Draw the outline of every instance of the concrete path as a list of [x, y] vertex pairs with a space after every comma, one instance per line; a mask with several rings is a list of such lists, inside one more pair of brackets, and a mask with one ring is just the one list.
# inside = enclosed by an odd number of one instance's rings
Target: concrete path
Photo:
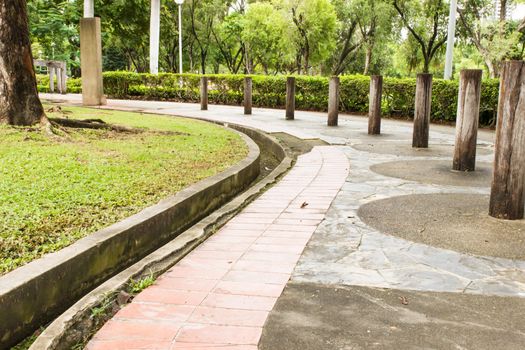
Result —
[[284, 288], [306, 244], [321, 221], [348, 175], [348, 161], [341, 150], [334, 146], [321, 146], [313, 149], [310, 153], [300, 156], [294, 168], [276, 185], [251, 204], [209, 239], [158, 279], [153, 286], [140, 293], [131, 303], [119, 311], [95, 336], [86, 348], [91, 350], [98, 349], [226, 349], [247, 350], [256, 349], [266, 319]]
[[[270, 264], [261, 272], [286, 273], [286, 280], [275, 281], [280, 287], [271, 295], [257, 295], [275, 300], [291, 275], [290, 280], [265, 326], [260, 349], [341, 349], [396, 348], [481, 349], [504, 344], [503, 348], [518, 348], [525, 340], [525, 326], [512, 314], [525, 312], [525, 261], [470, 253], [459, 249], [447, 249], [406, 239], [380, 231], [362, 220], [359, 210], [368, 203], [404, 195], [440, 194], [488, 195], [493, 158], [493, 131], [480, 130], [478, 137], [478, 162], [489, 171], [477, 171], [478, 178], [470, 180], [466, 174], [451, 174], [447, 164], [451, 164], [455, 129], [447, 126], [431, 125], [429, 150], [411, 150], [412, 124], [404, 121], [382, 120], [382, 136], [367, 136], [367, 118], [341, 115], [338, 127], [326, 127], [326, 114], [297, 111], [295, 121], [285, 121], [283, 111], [255, 108], [252, 116], [243, 116], [241, 107], [209, 105], [209, 111], [200, 111], [198, 105], [160, 102], [109, 100], [108, 108], [205, 118], [247, 125], [268, 132], [285, 132], [302, 139], [318, 138], [338, 147], [316, 147], [312, 153], [301, 158], [298, 165], [315, 164], [313, 152], [323, 154], [330, 149], [331, 169], [340, 169], [330, 176], [330, 191], [307, 190], [296, 200], [286, 199], [295, 206], [284, 213], [300, 215], [313, 231], [304, 234], [303, 241], [289, 240], [297, 226], [292, 225], [278, 232], [284, 236], [274, 237], [284, 244], [301, 243], [295, 251], [286, 250], [296, 260]], [[239, 240], [237, 244], [229, 244], [231, 254], [264, 237], [271, 222], [275, 225], [276, 215], [272, 201], [260, 207], [256, 201], [249, 209], [234, 220], [244, 220], [244, 227], [259, 235], [249, 242]], [[421, 161], [412, 171], [421, 173], [414, 178], [382, 173], [377, 168], [388, 163], [405, 167], [416, 160]], [[302, 200], [313, 204], [310, 195], [325, 195], [324, 201], [301, 210], [296, 207]], [[47, 98], [75, 103], [81, 101], [77, 95], [44, 95]], [[272, 307], [268, 306], [261, 315], [251, 342], [259, 337], [262, 323]], [[287, 178], [270, 192], [281, 198], [288, 192], [280, 186], [291, 186]], [[349, 161], [350, 167], [346, 182], [334, 180], [347, 165]], [[233, 282], [248, 286], [255, 281], [248, 276], [243, 276]], [[338, 309], [332, 300], [345, 300], [349, 305], [341, 305], [341, 314], [334, 316]], [[417, 340], [398, 335], [401, 329], [412, 334], [420, 334]], [[195, 303], [200, 304], [218, 284], [213, 284]], [[506, 325], [510, 339], [508, 344], [497, 339], [502, 335]], [[243, 319], [231, 325], [252, 326], [253, 320]], [[525, 221], [520, 221], [515, 235], [524, 235]], [[355, 319], [370, 320], [368, 328], [354, 323]], [[426, 164], [437, 164], [444, 169], [417, 168]], [[331, 310], [321, 321], [316, 318], [317, 312]], [[102, 330], [91, 345], [102, 345]], [[220, 347], [227, 349], [256, 349], [253, 342], [251, 347]], [[189, 320], [193, 323], [197, 306], [193, 306]], [[179, 325], [189, 321], [173, 321], [184, 330], [192, 329]], [[242, 225], [234, 221], [223, 229], [232, 230], [231, 225]], [[224, 275], [214, 278], [218, 281], [231, 270], [224, 268]], [[280, 251], [274, 258], [278, 259], [286, 252]], [[198, 249], [195, 254], [210, 256]], [[253, 221], [255, 213], [259, 213], [259, 221]], [[240, 344], [232, 338], [227, 344]], [[223, 314], [221, 322], [231, 319]], [[212, 347], [191, 347], [191, 349], [207, 349]], [[216, 342], [221, 340], [225, 333], [217, 336]], [[288, 269], [276, 271], [277, 265]], [[215, 237], [203, 245], [213, 244]], [[443, 227], [445, 240], [448, 229]], [[145, 343], [144, 348], [155, 348]], [[265, 273], [259, 276], [264, 281]]]

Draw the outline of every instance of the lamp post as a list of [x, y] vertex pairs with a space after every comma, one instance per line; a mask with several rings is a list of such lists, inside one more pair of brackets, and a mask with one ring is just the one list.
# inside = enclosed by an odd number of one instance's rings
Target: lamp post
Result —
[[83, 6], [84, 10], [84, 18], [93, 18], [94, 16], [94, 0], [84, 0]]
[[450, 0], [449, 18], [447, 43], [446, 52], [445, 64], [444, 79], [449, 80], [452, 76], [453, 54], [455, 34], [456, 17], [457, 5], [457, 0]]
[[175, 1], [178, 5], [178, 21], [179, 41], [179, 74], [183, 74], [182, 55], [182, 5], [184, 1], [185, 0], [175, 0]]
[[150, 15], [150, 74], [158, 74], [159, 58], [160, 29], [160, 20], [161, 0], [151, 0]]

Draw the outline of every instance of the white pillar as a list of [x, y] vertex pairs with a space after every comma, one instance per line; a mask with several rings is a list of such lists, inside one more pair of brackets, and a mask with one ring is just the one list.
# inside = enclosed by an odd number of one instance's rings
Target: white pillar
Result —
[[160, 0], [151, 0], [151, 6], [150, 29], [150, 73], [154, 74], [158, 74], [159, 49], [160, 35]]
[[182, 53], [182, 17], [181, 13], [182, 11], [182, 4], [179, 4], [178, 7], [178, 19], [179, 39], [179, 73], [182, 74], [183, 72]]
[[94, 0], [84, 0], [84, 18], [93, 18], [94, 16]]
[[450, 0], [449, 21], [448, 26], [448, 30], [447, 43], [445, 64], [444, 79], [451, 79], [452, 75], [453, 58], [453, 54], [455, 34], [456, 17], [457, 5], [457, 0]]

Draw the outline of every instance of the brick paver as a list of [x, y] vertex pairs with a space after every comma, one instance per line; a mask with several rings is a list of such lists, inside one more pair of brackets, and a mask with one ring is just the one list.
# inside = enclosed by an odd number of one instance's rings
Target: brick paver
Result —
[[207, 349], [256, 350], [264, 322], [290, 277], [304, 248], [345, 181], [349, 166], [347, 158], [337, 146], [316, 147], [309, 153], [301, 156], [291, 171], [276, 185], [247, 207], [215, 234], [158, 279], [154, 285], [146, 289], [102, 327], [87, 346], [89, 350], [112, 349], [139, 349], [202, 350]]

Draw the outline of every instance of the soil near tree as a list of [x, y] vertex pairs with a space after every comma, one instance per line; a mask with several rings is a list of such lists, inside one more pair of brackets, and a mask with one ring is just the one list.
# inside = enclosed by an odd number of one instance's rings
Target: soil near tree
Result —
[[[383, 233], [403, 238], [408, 240], [442, 248], [478, 255], [499, 257], [503, 258], [525, 260], [525, 220], [508, 221], [493, 218], [488, 215], [489, 196], [472, 194], [451, 194], [428, 194], [401, 196], [371, 202], [362, 206], [358, 212], [359, 217], [367, 224]], [[525, 273], [520, 276], [513, 276], [517, 280], [525, 284]]]

